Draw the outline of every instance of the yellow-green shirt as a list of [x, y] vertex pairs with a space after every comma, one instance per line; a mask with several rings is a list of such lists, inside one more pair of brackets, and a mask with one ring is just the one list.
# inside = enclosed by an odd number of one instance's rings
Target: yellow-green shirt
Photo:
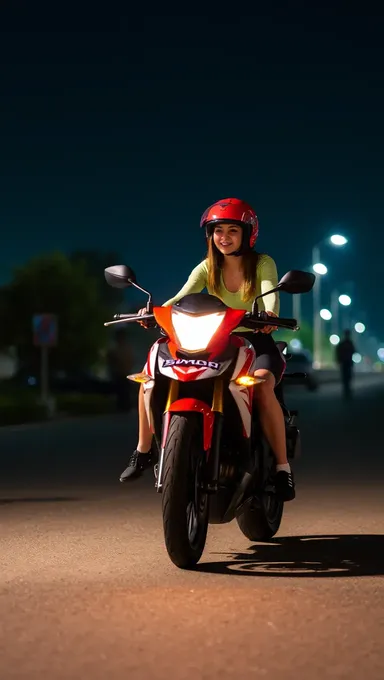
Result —
[[[208, 284], [208, 261], [206, 259], [197, 266], [192, 271], [186, 283], [175, 296], [163, 304], [163, 306], [171, 306], [186, 295], [200, 292], [206, 288], [209, 294], [214, 294]], [[277, 286], [278, 280], [276, 265], [273, 259], [266, 254], [261, 254], [258, 259], [256, 271], [256, 296], [266, 292]], [[245, 302], [241, 297], [240, 290], [234, 293], [227, 290], [224, 284], [222, 273], [221, 275], [221, 284], [219, 293], [217, 296], [229, 307], [236, 309], [243, 309], [250, 312], [252, 308], [252, 301]], [[259, 311], [273, 312], [278, 315], [279, 313], [279, 293], [271, 293], [258, 301], [258, 305]], [[239, 327], [235, 330], [240, 330], [245, 331], [250, 330], [243, 327]]]

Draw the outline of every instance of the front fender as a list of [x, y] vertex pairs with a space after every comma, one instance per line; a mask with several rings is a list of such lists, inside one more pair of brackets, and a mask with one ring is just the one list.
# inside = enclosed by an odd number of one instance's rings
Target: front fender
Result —
[[193, 398], [183, 398], [173, 402], [165, 414], [164, 419], [162, 446], [164, 446], [167, 438], [170, 421], [172, 413], [201, 413], [203, 417], [203, 442], [204, 450], [207, 451], [211, 448], [214, 419], [214, 414], [211, 407], [203, 401]]
[[203, 444], [204, 450], [208, 455], [211, 448], [214, 422], [215, 418], [211, 407], [204, 402], [193, 398], [181, 398], [171, 403], [164, 413], [163, 418], [161, 446], [161, 451], [157, 474], [156, 487], [157, 492], [162, 492], [162, 479], [164, 459], [164, 455], [171, 419], [173, 414], [201, 413], [203, 418]]

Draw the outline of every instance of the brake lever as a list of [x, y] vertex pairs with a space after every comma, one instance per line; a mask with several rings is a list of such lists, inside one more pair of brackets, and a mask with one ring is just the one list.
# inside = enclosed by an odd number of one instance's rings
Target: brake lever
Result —
[[[114, 319], [113, 321], [105, 322], [104, 321], [104, 326], [109, 326], [115, 324], [122, 323], [137, 322], [141, 322], [146, 320], [142, 316], [136, 315], [127, 315], [128, 318]], [[150, 324], [154, 320], [154, 316], [152, 314], [152, 319], [148, 319], [148, 323]], [[154, 328], [157, 324], [156, 321], [153, 325]]]

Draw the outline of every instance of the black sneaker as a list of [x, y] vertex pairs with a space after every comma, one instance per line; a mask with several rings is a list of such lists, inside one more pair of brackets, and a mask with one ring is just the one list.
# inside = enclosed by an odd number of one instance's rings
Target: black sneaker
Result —
[[295, 484], [292, 472], [280, 471], [276, 473], [274, 481], [277, 495], [286, 502], [295, 499]]
[[120, 477], [120, 482], [124, 482], [129, 481], [136, 479], [142, 475], [145, 470], [153, 465], [155, 461], [151, 450], [149, 453], [140, 453], [136, 450], [131, 454], [127, 468], [123, 472]]

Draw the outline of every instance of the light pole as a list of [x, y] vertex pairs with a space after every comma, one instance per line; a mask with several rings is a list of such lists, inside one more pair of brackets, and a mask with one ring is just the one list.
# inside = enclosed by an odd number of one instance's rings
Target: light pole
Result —
[[348, 309], [351, 305], [352, 301], [350, 296], [346, 294], [342, 294], [338, 296], [338, 301], [345, 309], [343, 316], [343, 321], [345, 328], [349, 328], [350, 324], [350, 313]]
[[322, 320], [320, 315], [321, 299], [321, 277], [327, 273], [327, 267], [320, 262], [320, 251], [318, 246], [315, 246], [312, 251], [312, 267], [315, 273], [317, 274], [313, 289], [313, 360], [315, 368], [320, 368], [321, 364], [321, 342]]
[[331, 300], [332, 322], [332, 333], [338, 336], [339, 330], [339, 293], [337, 290], [333, 290], [331, 294]]
[[331, 309], [333, 322], [332, 323], [332, 332], [335, 334], [339, 334], [340, 330], [340, 305], [347, 307], [352, 303], [351, 299], [349, 295], [343, 294], [340, 295], [338, 290], [334, 289], [331, 293]]
[[[321, 344], [322, 340], [321, 336], [322, 330], [322, 320], [320, 315], [321, 299], [321, 277], [327, 273], [327, 267], [321, 263], [320, 256], [320, 248], [318, 244], [312, 248], [312, 268], [317, 275], [313, 290], [313, 363], [315, 368], [320, 368], [322, 359]], [[329, 242], [333, 245], [338, 247], [343, 246], [347, 243], [347, 239], [343, 236], [339, 234], [335, 234], [330, 237]]]

